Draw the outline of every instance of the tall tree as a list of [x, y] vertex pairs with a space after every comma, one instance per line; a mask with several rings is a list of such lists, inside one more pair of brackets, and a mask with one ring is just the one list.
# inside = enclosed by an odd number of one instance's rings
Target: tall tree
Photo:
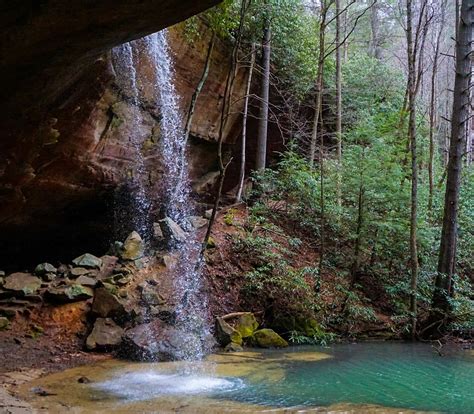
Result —
[[341, 0], [336, 0], [336, 35], [335, 39], [336, 53], [336, 128], [337, 150], [337, 184], [336, 182], [337, 202], [340, 209], [342, 203], [341, 188], [342, 149], [342, 64], [341, 60], [342, 56], [341, 39]]
[[266, 165], [267, 139], [268, 129], [269, 99], [270, 80], [271, 48], [271, 24], [268, 1], [265, 2], [266, 8], [265, 12], [266, 14], [263, 32], [262, 49], [263, 51], [262, 56], [263, 76], [261, 86], [261, 98], [259, 122], [258, 130], [257, 145], [256, 170], [264, 169]]
[[441, 237], [437, 274], [433, 299], [433, 310], [430, 317], [431, 333], [442, 332], [448, 323], [451, 309], [449, 299], [453, 292], [452, 280], [455, 270], [459, 201], [463, 152], [465, 147], [464, 142], [468, 126], [470, 87], [472, 68], [472, 38], [474, 19], [474, 0], [462, 0], [459, 20], [457, 24], [456, 57], [456, 70], [451, 123], [451, 134], [444, 208], [443, 225]]
[[418, 186], [417, 142], [416, 121], [416, 49], [413, 33], [413, 0], [407, 0], [406, 7], [407, 24], [406, 25], [407, 48], [408, 70], [408, 79], [407, 83], [408, 87], [408, 111], [409, 115], [408, 132], [410, 146], [411, 162], [411, 203], [410, 226], [410, 262], [411, 272], [410, 295], [410, 311], [412, 316], [411, 329], [412, 338], [414, 339], [416, 335], [417, 315], [417, 302], [416, 298], [417, 292], [418, 268], [417, 222]]

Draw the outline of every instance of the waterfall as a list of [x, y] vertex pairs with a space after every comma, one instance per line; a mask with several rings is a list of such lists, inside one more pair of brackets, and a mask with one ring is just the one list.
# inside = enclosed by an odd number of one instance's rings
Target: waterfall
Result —
[[[172, 57], [169, 49], [166, 30], [148, 36], [144, 40], [147, 52], [153, 63], [155, 74], [155, 87], [157, 99], [161, 115], [161, 123], [160, 128], [161, 136], [160, 147], [165, 167], [163, 179], [166, 196], [166, 214], [183, 228], [192, 231], [187, 218], [193, 214], [193, 204], [188, 176], [188, 166], [186, 154], [186, 142], [184, 134], [184, 123], [180, 114], [180, 102], [174, 86], [174, 70]], [[200, 359], [207, 353], [206, 340], [211, 333], [207, 322], [207, 308], [206, 295], [202, 293], [200, 253], [201, 243], [194, 237], [190, 236], [183, 242], [177, 245], [178, 255], [178, 268], [177, 275], [174, 280], [175, 292], [178, 303], [176, 310], [177, 316], [177, 324], [186, 332], [191, 332], [195, 334], [195, 340], [193, 344], [187, 344], [187, 352], [186, 359]]]
[[[152, 87], [154, 92], [154, 102], [160, 115], [160, 141], [157, 149], [163, 161], [163, 176], [161, 177], [163, 192], [162, 197], [164, 214], [189, 233], [185, 241], [175, 243], [173, 247], [178, 259], [173, 281], [176, 318], [175, 326], [187, 334], [187, 341], [178, 357], [190, 360], [200, 359], [209, 352], [211, 335], [207, 315], [207, 305], [206, 296], [202, 291], [200, 254], [201, 244], [194, 235], [188, 220], [194, 211], [188, 174], [188, 165], [186, 153], [186, 142], [184, 134], [184, 124], [180, 111], [180, 100], [174, 85], [174, 64], [168, 43], [167, 31], [165, 30], [119, 47], [115, 52], [119, 57], [118, 61], [122, 72], [119, 81], [128, 92], [130, 101], [137, 108], [136, 116], [131, 120], [132, 142], [136, 151], [136, 170], [137, 182], [147, 172], [141, 148], [143, 140], [139, 138], [140, 114], [139, 107], [142, 102], [137, 85], [137, 77], [136, 57], [141, 51], [150, 63], [153, 73]], [[137, 220], [148, 217], [149, 203], [144, 186], [139, 184], [135, 195]], [[146, 221], [138, 223], [137, 228], [142, 230], [148, 226]], [[141, 85], [151, 80], [144, 77], [138, 80]]]
[[[117, 82], [121, 89], [124, 99], [131, 103], [132, 116], [128, 126], [130, 144], [133, 155], [132, 163], [133, 167], [129, 172], [129, 180], [128, 185], [133, 190], [127, 193], [131, 198], [133, 212], [130, 216], [133, 226], [142, 236], [146, 235], [150, 227], [149, 218], [150, 201], [143, 183], [146, 172], [144, 157], [142, 151], [142, 147], [143, 141], [140, 136], [141, 117], [140, 110], [140, 101], [139, 92], [137, 84], [137, 74], [136, 65], [132, 43], [126, 43], [112, 50], [113, 63], [116, 74]], [[119, 219], [115, 221], [123, 221]]]

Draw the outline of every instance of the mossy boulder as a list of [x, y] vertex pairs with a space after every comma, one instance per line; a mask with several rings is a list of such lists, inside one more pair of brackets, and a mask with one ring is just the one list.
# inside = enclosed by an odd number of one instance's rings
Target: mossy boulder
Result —
[[5, 317], [0, 317], [0, 331], [5, 330], [9, 328], [10, 324], [9, 320]]
[[312, 318], [308, 318], [300, 315], [286, 315], [282, 316], [277, 316], [271, 325], [273, 329], [280, 333], [284, 335], [291, 333], [289, 332], [295, 331], [305, 336], [309, 337], [313, 337], [317, 335], [323, 330], [319, 324], [316, 320]]
[[251, 337], [258, 328], [258, 323], [253, 313], [249, 312], [240, 315], [234, 325], [234, 329], [239, 332], [242, 338], [246, 338]]
[[84, 286], [79, 284], [72, 284], [54, 288], [49, 288], [46, 292], [45, 297], [51, 302], [64, 303], [81, 301], [91, 299], [94, 295], [93, 290], [89, 287]]
[[143, 257], [144, 252], [145, 248], [145, 244], [140, 235], [134, 230], [127, 238], [124, 243], [120, 253], [120, 257], [124, 260], [136, 260]]
[[236, 344], [241, 346], [243, 341], [240, 333], [230, 325], [222, 318], [217, 317], [216, 322], [216, 338], [219, 344], [224, 347], [232, 343]]
[[262, 329], [255, 332], [252, 338], [252, 342], [256, 345], [263, 348], [279, 348], [288, 347], [288, 343], [279, 335], [271, 329]]

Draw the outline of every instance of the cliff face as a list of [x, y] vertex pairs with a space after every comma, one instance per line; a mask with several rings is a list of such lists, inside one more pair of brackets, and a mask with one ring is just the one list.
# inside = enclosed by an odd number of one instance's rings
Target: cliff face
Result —
[[[8, 106], [3, 113], [2, 121], [4, 138], [0, 142], [0, 268], [16, 267], [46, 259], [67, 259], [85, 250], [102, 252], [113, 238], [114, 212], [120, 199], [120, 189], [132, 172], [136, 156], [131, 140], [130, 119], [136, 109], [121, 88], [110, 51], [97, 55], [103, 48], [94, 46], [87, 68], [64, 66], [74, 81], [69, 83], [56, 72], [57, 80], [62, 79], [61, 87], [53, 93], [49, 86], [39, 81], [40, 73], [33, 70], [30, 88], [18, 87], [18, 92], [5, 101]], [[199, 99], [192, 125], [190, 145], [190, 171], [193, 184], [201, 184], [201, 178], [216, 169], [216, 141], [219, 127], [222, 98], [230, 62], [230, 47], [218, 40], [214, 50], [208, 79]], [[201, 37], [193, 42], [186, 40], [181, 27], [173, 27], [169, 32], [169, 40], [174, 57], [176, 72], [175, 77], [176, 89], [181, 98], [181, 109], [184, 117], [204, 66], [210, 32], [201, 26]], [[164, 167], [161, 163], [159, 151], [159, 108], [154, 105], [151, 84], [144, 86], [142, 92], [147, 98], [147, 104], [139, 108], [141, 121], [135, 134], [139, 135], [149, 175], [147, 185], [151, 188], [159, 188], [160, 177]], [[240, 132], [239, 105], [229, 121], [225, 134], [226, 143], [233, 143]], [[236, 93], [243, 93], [247, 73], [240, 70], [235, 86]], [[144, 79], [150, 76], [150, 67], [146, 59], [142, 59], [137, 74]], [[166, 9], [173, 17], [159, 23], [165, 25], [184, 14], [176, 14], [176, 6]], [[153, 26], [144, 22], [135, 33], [144, 34]], [[131, 36], [119, 31], [114, 39], [128, 40]], [[152, 194], [155, 204], [159, 205], [160, 192], [155, 190]], [[115, 27], [118, 17], [110, 20], [110, 28]], [[202, 1], [199, 7], [208, 6], [213, 1]], [[195, 1], [187, 12], [197, 11]], [[9, 63], [6, 59], [1, 66], [8, 69]], [[180, 2], [179, 10], [187, 8]], [[141, 4], [158, 2], [136, 2]]]

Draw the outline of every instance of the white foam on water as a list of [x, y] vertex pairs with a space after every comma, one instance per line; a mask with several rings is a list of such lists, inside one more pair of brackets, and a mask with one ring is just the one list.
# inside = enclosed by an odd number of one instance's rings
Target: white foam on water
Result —
[[92, 384], [94, 388], [111, 394], [119, 398], [128, 400], [139, 401], [147, 400], [163, 396], [178, 395], [183, 396], [235, 390], [243, 387], [243, 382], [239, 379], [228, 379], [216, 377], [196, 375], [163, 374], [152, 371], [143, 371], [123, 374], [117, 377], [103, 382]]

